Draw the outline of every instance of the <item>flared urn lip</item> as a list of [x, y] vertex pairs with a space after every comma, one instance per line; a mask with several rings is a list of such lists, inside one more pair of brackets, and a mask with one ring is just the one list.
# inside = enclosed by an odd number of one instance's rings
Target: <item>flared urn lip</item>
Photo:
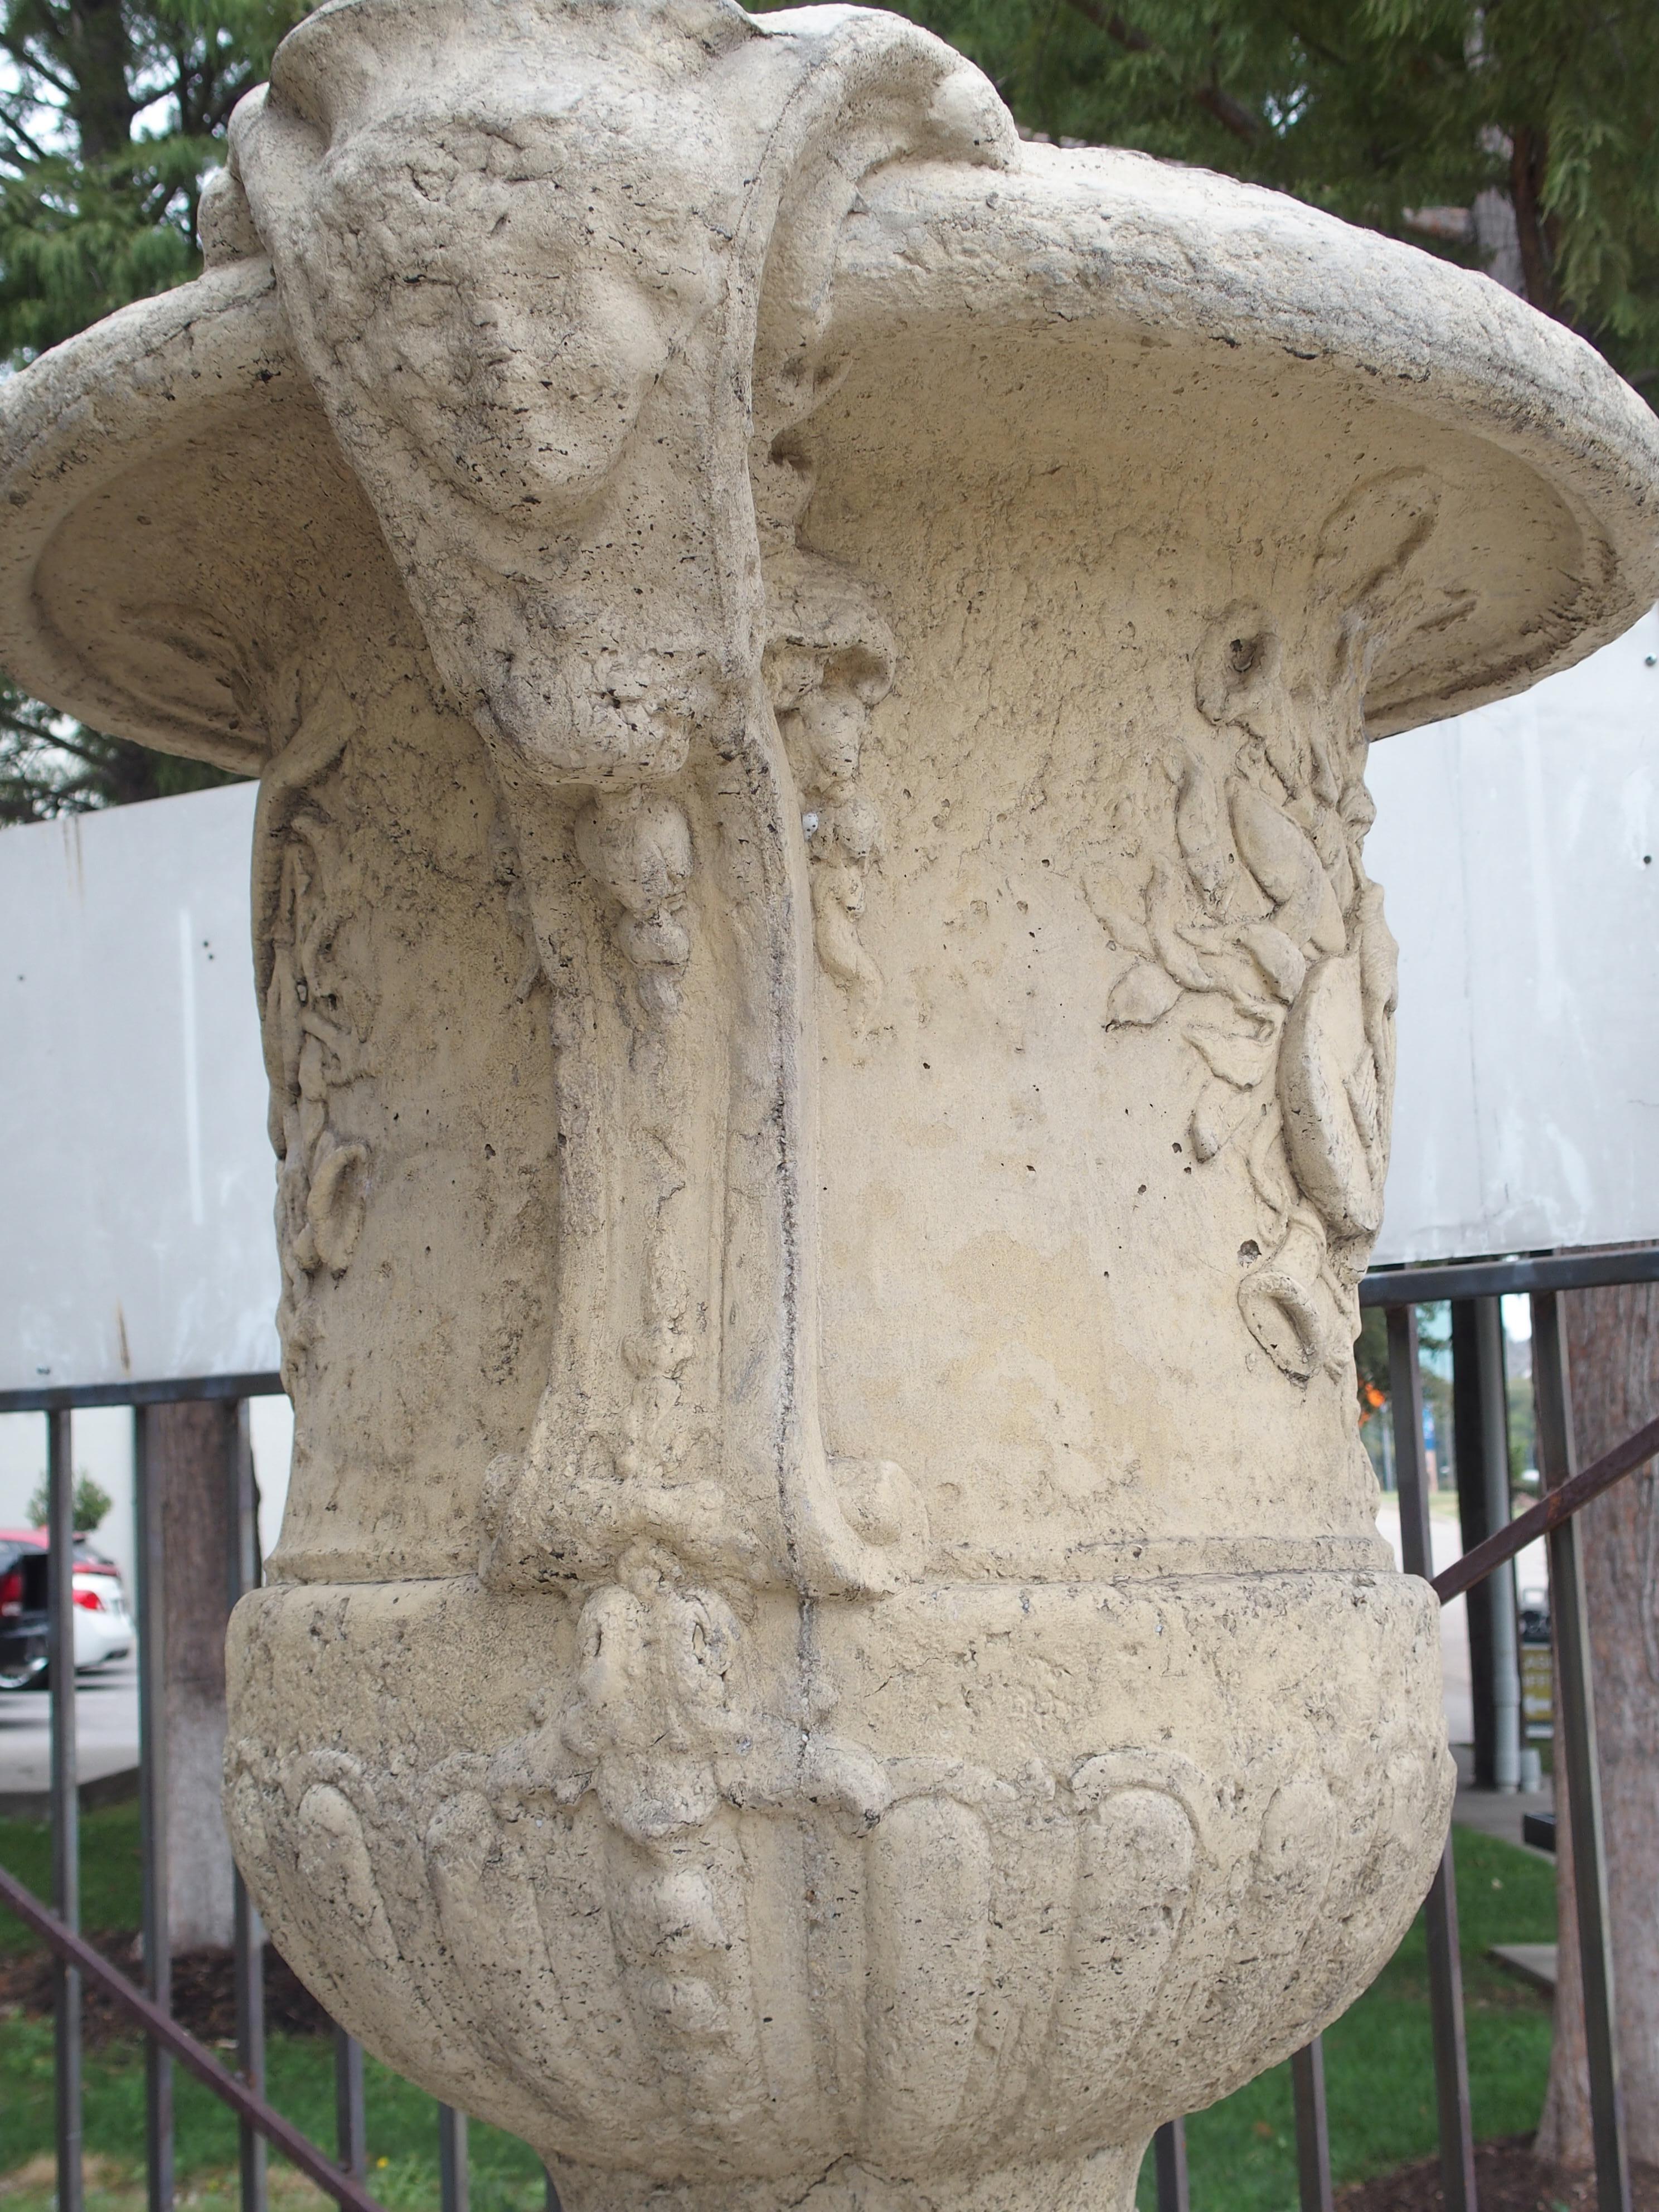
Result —
[[[1480, 447], [1504, 458], [1508, 489], [1441, 516], [1438, 569], [1480, 598], [1483, 560], [1502, 545], [1508, 568], [1473, 625], [1434, 608], [1384, 646], [1366, 691], [1367, 732], [1380, 737], [1521, 690], [1620, 635], [1659, 594], [1659, 420], [1590, 345], [1485, 277], [1271, 191], [1129, 151], [1018, 144], [1010, 134], [972, 160], [900, 159], [878, 173], [838, 245], [826, 354], [866, 368], [932, 334], [945, 361], [990, 346], [1035, 360], [1058, 343], [1103, 359], [1150, 339], [1185, 347], [1231, 375], [1271, 373], [1273, 404], [1410, 418], [1437, 439], [1480, 476]], [[93, 620], [60, 560], [48, 588], [40, 572], [60, 532], [91, 519], [123, 547], [138, 601], [161, 536], [122, 480], [143, 461], [169, 455], [174, 527], [234, 495], [238, 430], [262, 416], [267, 434], [295, 438], [296, 505], [303, 503], [306, 443], [332, 435], [293, 343], [276, 278], [243, 209], [200, 279], [116, 313], [0, 386], [0, 479], [9, 518], [0, 549], [0, 660], [33, 692], [98, 727], [251, 772], [265, 758], [264, 733], [242, 719], [228, 684], [203, 703], [210, 636], [161, 637], [149, 617], [137, 653], [125, 653], [106, 599]], [[843, 36], [870, 11], [817, 7], [755, 20], [719, 0], [739, 43], [763, 29], [769, 43]], [[1202, 438], [1214, 383], [1201, 377], [1164, 394], [1165, 423]], [[335, 0], [293, 39], [311, 40], [373, 0]], [[949, 57], [945, 78], [992, 96], [975, 70]], [[266, 552], [276, 582], [300, 536]], [[883, 424], [873, 421], [863, 443], [880, 457]]]

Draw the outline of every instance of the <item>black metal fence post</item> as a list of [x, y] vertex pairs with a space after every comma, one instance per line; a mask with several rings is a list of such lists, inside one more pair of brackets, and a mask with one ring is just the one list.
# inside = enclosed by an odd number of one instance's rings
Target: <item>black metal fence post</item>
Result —
[[[76, 1745], [74, 1593], [74, 1492], [71, 1413], [63, 1408], [48, 1413], [48, 1604], [51, 1759], [50, 1784], [53, 1909], [72, 1929], [79, 1929], [78, 1763]], [[82, 2212], [82, 1978], [73, 1966], [60, 1959], [54, 1963], [55, 2123], [58, 2212]]]
[[1333, 2212], [1334, 2198], [1331, 2173], [1322, 2039], [1318, 2035], [1291, 2057], [1291, 2067], [1300, 2212]]
[[[262, 2098], [265, 2095], [265, 2033], [264, 1996], [264, 1928], [239, 1870], [233, 1871], [234, 1978], [236, 1997], [238, 2067], [246, 2082]], [[226, 1474], [230, 1486], [228, 1594], [232, 1607], [260, 1580], [260, 1558], [247, 1401], [237, 1401], [228, 1431], [229, 1459]], [[240, 2212], [268, 2212], [268, 2155], [265, 2140], [248, 2119], [240, 2123]]]
[[[1459, 1515], [1463, 1551], [1468, 1553], [1510, 1520], [1507, 1413], [1500, 1302], [1496, 1297], [1454, 1301], [1451, 1305], [1453, 1414]], [[1474, 1726], [1475, 1784], [1482, 1789], [1517, 1790], [1520, 1776], [1520, 1697], [1513, 1567], [1507, 1562], [1468, 1590], [1466, 1600]]]
[[441, 2212], [469, 2212], [468, 2128], [466, 2116], [447, 2104], [440, 2104], [438, 2115], [440, 2162], [440, 2188]]
[[343, 2170], [361, 2182], [366, 2177], [367, 2163], [363, 2057], [361, 2043], [337, 2025], [334, 2031], [337, 2158]]
[[[142, 1913], [144, 1987], [161, 2010], [171, 2012], [171, 1960], [168, 1890], [167, 1780], [166, 1741], [164, 1579], [161, 1506], [150, 1452], [150, 1408], [135, 1407], [133, 1442], [137, 1567]], [[146, 2150], [148, 2212], [172, 2212], [175, 2192], [173, 2060], [157, 2041], [146, 2038]]]
[[[1452, 1845], [1449, 1834], [1425, 1907], [1443, 2193], [1447, 2212], [1475, 2212], [1476, 2196]], [[1388, 1308], [1391, 1418], [1395, 1448], [1404, 1571], [1432, 1583], [1434, 1573], [1425, 1452], [1421, 1381], [1415, 1308], [1407, 1305]]]
[[[1631, 2194], [1618, 2065], [1613, 1964], [1607, 1903], [1593, 1682], [1577, 1523], [1568, 1518], [1549, 1534], [1550, 1599], [1571, 1833], [1599, 2212], [1629, 2212]], [[1556, 1489], [1577, 1472], [1568, 1352], [1559, 1294], [1549, 1291], [1532, 1297], [1533, 1352], [1540, 1466], [1546, 1490]]]
[[1158, 2127], [1153, 2139], [1157, 2212], [1188, 2212], [1189, 2202], [1188, 2160], [1183, 2118], [1176, 2118]]
[[[233, 1875], [234, 1972], [237, 2022], [237, 2063], [241, 2076], [262, 2100], [266, 2094], [265, 2036], [263, 1989], [264, 1931], [239, 1871]], [[264, 2138], [246, 2118], [239, 2123], [239, 2165], [241, 2212], [266, 2212], [268, 2198], [268, 2154]]]

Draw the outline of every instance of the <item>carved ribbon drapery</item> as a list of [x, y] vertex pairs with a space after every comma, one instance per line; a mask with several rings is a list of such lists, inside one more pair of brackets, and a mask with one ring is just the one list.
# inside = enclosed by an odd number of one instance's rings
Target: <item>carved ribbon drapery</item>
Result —
[[750, 17], [718, 0], [593, 10], [544, 5], [557, 39], [496, 40], [454, 7], [324, 12], [284, 43], [269, 88], [238, 112], [225, 199], [245, 191], [303, 360], [376, 512], [441, 670], [490, 744], [515, 837], [537, 951], [551, 994], [561, 1097], [557, 1344], [530, 1447], [492, 1470], [487, 1571], [495, 1582], [610, 1576], [625, 1554], [823, 1594], [890, 1588], [915, 1544], [918, 1514], [897, 1468], [834, 1461], [817, 1412], [811, 1016], [814, 945], [860, 1021], [880, 986], [856, 927], [876, 828], [855, 787], [861, 720], [888, 680], [891, 647], [854, 580], [794, 546], [810, 483], [777, 442], [817, 395], [835, 240], [863, 176], [898, 158], [1007, 159], [1008, 122], [978, 76], [896, 18]]

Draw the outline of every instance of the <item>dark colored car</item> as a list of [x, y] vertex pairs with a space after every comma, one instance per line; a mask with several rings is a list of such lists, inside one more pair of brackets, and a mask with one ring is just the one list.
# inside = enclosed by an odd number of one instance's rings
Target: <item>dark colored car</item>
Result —
[[[84, 1535], [76, 1535], [74, 1545], [73, 1631], [76, 1673], [85, 1674], [130, 1655], [135, 1635], [118, 1569], [94, 1549]], [[0, 1528], [0, 1561], [15, 1553], [9, 1566], [0, 1566], [0, 1575], [15, 1571], [23, 1577], [24, 1587], [12, 1593], [12, 1602], [21, 1603], [27, 1613], [34, 1597], [31, 1577], [42, 1571], [48, 1555], [47, 1531]], [[0, 1688], [45, 1687], [47, 1679], [45, 1670], [31, 1673], [21, 1678], [15, 1669], [7, 1672], [0, 1646]], [[4, 1628], [6, 1599], [0, 1594], [0, 1630]], [[31, 1570], [26, 1563], [31, 1556], [42, 1562], [42, 1569]], [[39, 1600], [42, 1607], [49, 1605], [45, 1595]]]
[[45, 1679], [48, 1661], [47, 1612], [48, 1601], [47, 1553], [37, 1545], [0, 1538], [0, 1690], [17, 1690], [34, 1686]]

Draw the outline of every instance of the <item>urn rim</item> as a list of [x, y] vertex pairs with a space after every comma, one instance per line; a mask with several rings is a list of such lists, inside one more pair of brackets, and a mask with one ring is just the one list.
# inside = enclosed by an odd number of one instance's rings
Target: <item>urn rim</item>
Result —
[[[921, 337], [959, 351], [988, 343], [1032, 357], [1060, 341], [1097, 353], [1152, 339], [1227, 362], [1229, 374], [1270, 366], [1279, 404], [1399, 410], [1437, 436], [1501, 456], [1514, 485], [1484, 512], [1452, 520], [1441, 567], [1479, 579], [1483, 554], [1510, 539], [1510, 569], [1474, 629], [1425, 618], [1388, 645], [1366, 708], [1369, 734], [1381, 737], [1509, 695], [1574, 663], [1622, 631], [1659, 595], [1659, 419], [1588, 343], [1482, 276], [1264, 189], [1127, 150], [1023, 145], [973, 161], [900, 159], [879, 172], [842, 233], [823, 351], [841, 362], [898, 358]], [[239, 433], [252, 419], [293, 444], [295, 507], [304, 504], [307, 447], [338, 452], [293, 345], [276, 283], [233, 176], [225, 176], [201, 278], [125, 308], [46, 355], [0, 390], [0, 477], [11, 520], [0, 556], [0, 659], [38, 695], [99, 727], [252, 772], [268, 750], [256, 719], [213, 694], [212, 636], [133, 642], [124, 605], [96, 609], [42, 565], [93, 514], [122, 548], [115, 572], [140, 592], [161, 545], [209, 509], [234, 509]], [[148, 529], [122, 479], [166, 452], [175, 484], [162, 530]], [[860, 10], [811, 8], [764, 19], [769, 40], [821, 39]], [[310, 552], [301, 520], [289, 539], [262, 549], [273, 585]], [[1195, 436], [1206, 404], [1200, 380], [1188, 403]]]

